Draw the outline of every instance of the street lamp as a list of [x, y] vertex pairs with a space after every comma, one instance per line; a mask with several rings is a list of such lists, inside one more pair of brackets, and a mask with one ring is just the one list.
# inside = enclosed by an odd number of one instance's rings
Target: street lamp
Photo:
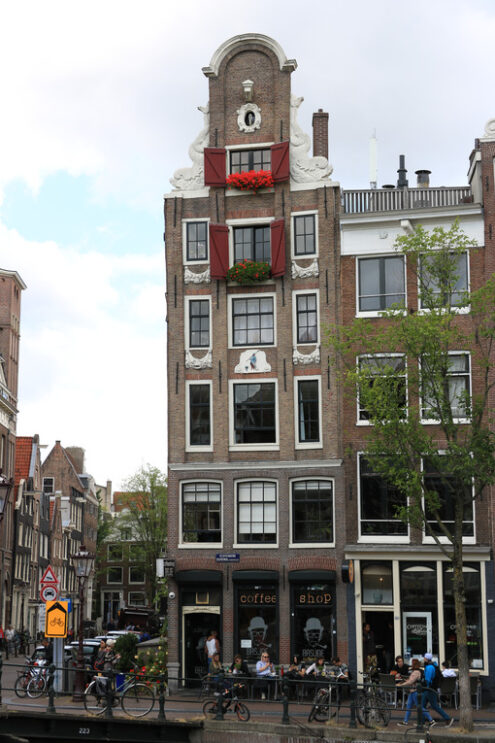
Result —
[[75, 566], [76, 574], [78, 581], [79, 603], [80, 610], [79, 617], [78, 649], [76, 663], [76, 668], [75, 683], [73, 697], [73, 701], [83, 701], [85, 682], [85, 671], [83, 645], [84, 619], [85, 589], [87, 580], [91, 573], [95, 556], [88, 551], [82, 544], [78, 552], [71, 556]]

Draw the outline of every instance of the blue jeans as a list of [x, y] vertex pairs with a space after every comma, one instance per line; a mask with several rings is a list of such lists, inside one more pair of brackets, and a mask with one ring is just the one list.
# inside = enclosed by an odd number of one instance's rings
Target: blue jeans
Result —
[[[417, 706], [417, 691], [412, 691], [409, 695], [407, 702], [406, 711], [405, 715], [404, 722], [408, 722], [411, 714], [412, 708]], [[431, 716], [424, 706], [422, 710], [424, 716], [430, 723], [432, 720]]]
[[451, 717], [439, 706], [436, 692], [433, 689], [429, 688], [423, 691], [422, 700], [422, 704], [423, 708], [428, 704], [430, 704], [431, 708], [435, 710], [444, 720], [449, 721]]

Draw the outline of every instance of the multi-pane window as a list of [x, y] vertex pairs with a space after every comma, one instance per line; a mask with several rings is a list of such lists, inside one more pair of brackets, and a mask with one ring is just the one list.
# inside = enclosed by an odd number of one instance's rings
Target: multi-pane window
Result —
[[[373, 417], [383, 419], [395, 409], [405, 416], [407, 399], [406, 370], [405, 355], [382, 355], [378, 356], [368, 355], [359, 358], [360, 387], [358, 391], [358, 420], [367, 421], [371, 416], [366, 405], [367, 394], [379, 383], [379, 394], [373, 395]], [[381, 416], [379, 407], [383, 403], [383, 416]]]
[[194, 483], [183, 483], [182, 488], [182, 542], [187, 543], [221, 542], [220, 518], [221, 514], [221, 489], [219, 483], [198, 482]]
[[208, 261], [207, 234], [208, 224], [205, 220], [199, 222], [190, 222], [186, 223], [186, 259], [188, 262], [197, 261]]
[[297, 481], [292, 483], [292, 543], [332, 543], [334, 539], [333, 487], [331, 481], [321, 480], [308, 480], [304, 481]]
[[319, 405], [319, 379], [310, 379], [308, 380], [297, 380], [298, 431], [298, 443], [316, 443], [320, 441]]
[[453, 419], [463, 419], [469, 415], [468, 410], [470, 402], [470, 357], [468, 353], [451, 353], [446, 359], [446, 367], [443, 374], [438, 374], [438, 365], [435, 361], [434, 375], [429, 373], [429, 360], [427, 356], [423, 357], [421, 361], [422, 383], [422, 399], [421, 414], [423, 420], [439, 420], [445, 416], [445, 410], [450, 411]]
[[293, 216], [294, 242], [294, 256], [305, 256], [314, 255], [316, 252], [315, 215]]
[[438, 259], [442, 264], [437, 270], [434, 263], [436, 256], [422, 257], [420, 261], [420, 308], [425, 309], [431, 309], [435, 307], [457, 307], [467, 305], [466, 294], [468, 287], [468, 253], [450, 254], [450, 265], [446, 262], [444, 257]]
[[189, 348], [208, 348], [210, 344], [210, 307], [209, 300], [205, 299], [196, 299], [188, 301], [189, 309]]
[[311, 294], [296, 294], [296, 310], [297, 344], [314, 343], [318, 342], [318, 317], [317, 296], [316, 292]]
[[274, 310], [272, 297], [255, 297], [249, 298], [232, 299], [232, 306], [233, 346], [257, 345], [270, 345], [274, 343]]
[[[474, 537], [474, 513], [472, 497], [472, 487], [467, 487], [452, 475], [444, 470], [438, 459], [425, 458], [423, 461], [424, 483], [425, 490], [436, 495], [438, 499], [438, 515], [440, 520], [452, 534], [455, 529], [455, 502], [457, 498], [462, 497], [464, 505], [463, 510], [463, 522], [462, 529], [463, 537]], [[436, 537], [445, 537], [433, 512], [433, 508], [429, 506], [427, 497], [425, 510], [429, 525]], [[428, 531], [425, 536], [431, 536]]]
[[189, 384], [189, 446], [210, 446], [211, 442], [211, 411], [210, 392], [211, 388], [209, 384]]
[[134, 565], [129, 567], [129, 583], [144, 583], [145, 579], [144, 568], [141, 566]]
[[257, 226], [235, 227], [233, 231], [234, 243], [234, 263], [238, 263], [244, 260], [262, 262], [270, 262], [271, 257], [270, 244], [270, 226]]
[[359, 312], [378, 312], [396, 305], [405, 305], [405, 287], [404, 260], [403, 256], [389, 256], [385, 257], [358, 258]]
[[275, 543], [277, 536], [277, 518], [276, 483], [262, 481], [237, 483], [237, 543]]
[[254, 383], [250, 384], [234, 384], [233, 388], [234, 444], [253, 444], [276, 443], [277, 439], [276, 432], [276, 396], [275, 383]]
[[129, 606], [146, 606], [145, 596], [144, 592], [128, 592], [128, 602]]
[[391, 484], [386, 481], [380, 474], [375, 473], [364, 455], [359, 458], [360, 476], [360, 532], [362, 537], [375, 538], [373, 537], [407, 536], [407, 525], [398, 516], [397, 509], [406, 505], [405, 497]]
[[122, 583], [122, 567], [112, 567], [108, 569], [107, 578], [107, 583]]
[[44, 477], [43, 480], [43, 493], [48, 494], [52, 494], [54, 491], [54, 478], [52, 477]]
[[122, 545], [110, 544], [108, 546], [108, 561], [122, 561]]
[[261, 149], [257, 150], [252, 150], [230, 151], [230, 173], [247, 172], [253, 170], [257, 171], [262, 170], [271, 170], [271, 149]]

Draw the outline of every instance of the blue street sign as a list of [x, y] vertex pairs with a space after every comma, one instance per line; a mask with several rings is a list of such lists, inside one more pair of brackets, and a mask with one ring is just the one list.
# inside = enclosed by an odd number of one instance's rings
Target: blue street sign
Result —
[[240, 560], [240, 553], [217, 553], [216, 556], [216, 562], [239, 562]]
[[68, 613], [71, 613], [72, 607], [72, 602], [71, 598], [60, 598], [59, 601], [67, 602], [68, 604]]

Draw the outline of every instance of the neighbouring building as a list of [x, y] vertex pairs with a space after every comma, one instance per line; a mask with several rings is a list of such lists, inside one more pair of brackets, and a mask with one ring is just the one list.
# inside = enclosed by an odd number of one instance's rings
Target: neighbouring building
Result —
[[[18, 404], [18, 385], [21, 297], [21, 293], [26, 287], [22, 279], [16, 271], [0, 269], [0, 470], [5, 477], [14, 479], [16, 431]], [[0, 521], [0, 627], [11, 623], [11, 603], [14, 567], [13, 560], [14, 530], [14, 497], [11, 491], [4, 513], [4, 517]]]
[[[204, 126], [189, 151], [194, 164], [176, 172], [171, 180], [174, 190], [165, 196], [168, 332], [169, 525], [167, 558], [175, 562], [168, 603], [169, 676], [194, 677], [205, 670], [204, 640], [212, 629], [218, 630], [226, 661], [238, 652], [252, 664], [266, 647], [275, 663], [287, 664], [294, 652], [307, 659], [322, 655], [348, 657], [352, 593], [342, 581], [340, 572], [346, 540], [340, 409], [328, 351], [322, 344], [322, 326], [339, 318], [339, 224], [340, 192], [328, 160], [328, 114], [320, 110], [313, 115], [313, 155], [310, 136], [302, 131], [296, 116], [303, 99], [291, 93], [291, 74], [297, 66], [273, 39], [259, 34], [240, 34], [221, 45], [203, 71], [209, 82], [209, 100], [203, 108]], [[226, 188], [226, 176], [256, 170], [272, 171], [274, 185], [257, 192]], [[230, 266], [242, 267], [244, 259], [270, 264], [269, 280], [239, 283], [226, 275]]]

